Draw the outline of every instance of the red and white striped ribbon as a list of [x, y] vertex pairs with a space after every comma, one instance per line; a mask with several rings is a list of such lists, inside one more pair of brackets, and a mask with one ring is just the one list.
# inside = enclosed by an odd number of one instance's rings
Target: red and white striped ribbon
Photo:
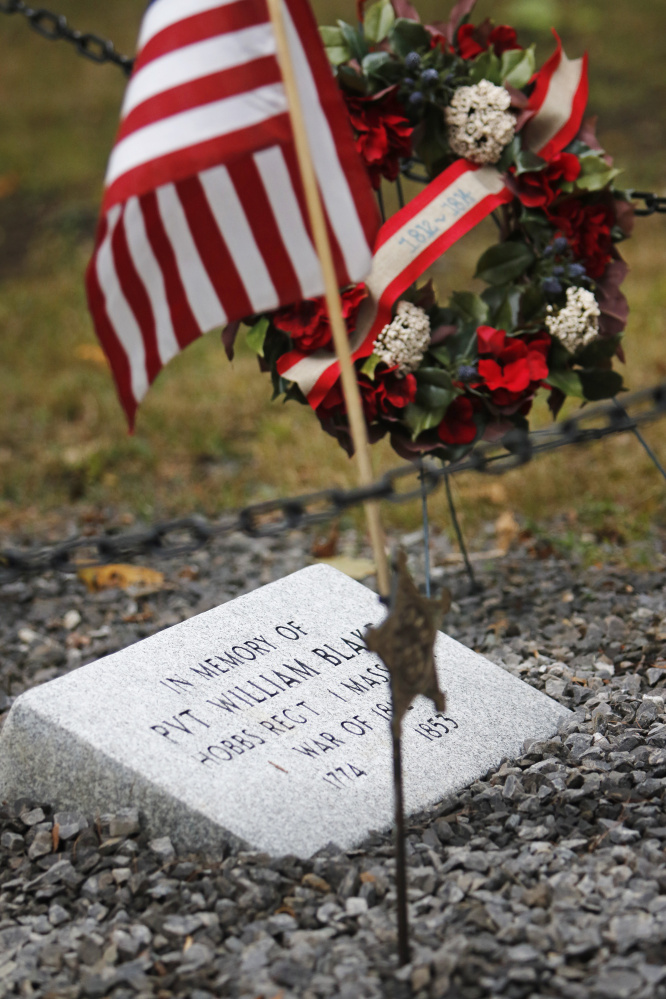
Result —
[[[461, 158], [436, 178], [415, 198], [382, 226], [376, 241], [371, 272], [365, 282], [369, 293], [360, 310], [356, 329], [350, 341], [354, 360], [369, 356], [378, 335], [391, 318], [393, 305], [412, 283], [456, 242], [502, 203], [509, 203], [514, 197], [498, 170], [491, 166], [479, 167]], [[531, 100], [535, 114], [526, 125], [524, 135], [526, 146], [546, 160], [562, 150], [579, 131], [587, 99], [587, 58], [568, 60], [556, 35], [557, 49], [534, 79], [535, 85]], [[308, 354], [293, 349], [278, 360], [277, 369], [282, 378], [297, 384], [315, 410], [339, 377], [339, 362], [329, 350], [321, 350]]]

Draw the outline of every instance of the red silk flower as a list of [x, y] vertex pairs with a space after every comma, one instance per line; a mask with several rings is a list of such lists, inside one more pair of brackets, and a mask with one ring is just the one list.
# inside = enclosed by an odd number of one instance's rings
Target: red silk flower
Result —
[[392, 181], [396, 179], [400, 168], [400, 159], [410, 156], [412, 152], [411, 138], [413, 127], [404, 115], [396, 97], [395, 88], [390, 88], [370, 97], [357, 97], [345, 95], [351, 122], [356, 134], [356, 147], [368, 170], [372, 185], [376, 190], [380, 187], [382, 176]]
[[496, 55], [500, 56], [507, 50], [523, 48], [518, 44], [516, 30], [507, 25], [499, 25], [487, 31], [488, 21], [478, 27], [470, 24], [465, 24], [460, 27], [457, 34], [457, 44], [459, 53], [463, 59], [472, 59], [483, 52], [492, 47]]
[[452, 445], [472, 443], [477, 435], [477, 428], [474, 418], [475, 409], [471, 399], [464, 395], [455, 398], [447, 410], [445, 416], [437, 429], [439, 438], [446, 444]]
[[479, 359], [478, 370], [480, 378], [490, 392], [492, 401], [500, 407], [508, 406], [533, 393], [548, 375], [547, 357], [551, 339], [547, 333], [541, 333], [532, 338], [508, 337], [504, 330], [497, 330], [488, 326], [482, 326], [477, 329]]
[[[272, 317], [273, 326], [289, 334], [296, 348], [306, 353], [314, 351], [326, 346], [331, 342], [332, 334], [324, 299], [320, 298], [304, 300], [279, 310]], [[349, 335], [354, 332], [361, 302], [368, 295], [364, 284], [360, 284], [344, 290], [341, 295], [343, 314]]]
[[583, 262], [589, 275], [597, 280], [602, 276], [611, 258], [612, 243], [611, 230], [615, 222], [615, 214], [611, 200], [602, 200], [596, 203], [584, 203], [575, 197], [559, 202], [552, 212], [545, 208], [549, 219], [557, 228], [558, 234], [567, 237], [574, 256]]
[[581, 166], [576, 156], [569, 153], [561, 152], [556, 154], [545, 168], [540, 171], [530, 171], [517, 175], [513, 174], [513, 185], [518, 197], [525, 206], [543, 208], [549, 206], [561, 192], [561, 183], [575, 181], [580, 174]]
[[[402, 377], [396, 375], [397, 367], [375, 371], [374, 380], [362, 374], [357, 377], [366, 421], [370, 424], [379, 418], [396, 418], [400, 414], [396, 412], [415, 400], [417, 388], [416, 379], [412, 373]], [[346, 415], [346, 410], [340, 378], [334, 384], [316, 411], [322, 421], [333, 419]]]

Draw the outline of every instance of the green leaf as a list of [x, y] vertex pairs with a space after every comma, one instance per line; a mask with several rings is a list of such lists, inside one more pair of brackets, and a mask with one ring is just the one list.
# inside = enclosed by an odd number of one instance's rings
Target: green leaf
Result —
[[405, 58], [408, 53], [416, 50], [429, 48], [429, 35], [424, 26], [415, 21], [404, 18], [398, 18], [388, 34], [392, 49], [400, 58]]
[[521, 295], [520, 302], [520, 318], [523, 324], [528, 323], [540, 313], [545, 303], [544, 295], [538, 287], [534, 285], [528, 285]]
[[367, 90], [365, 77], [349, 65], [345, 64], [338, 67], [337, 74], [341, 88], [354, 94], [365, 95]]
[[364, 38], [360, 31], [355, 28], [344, 21], [338, 20], [338, 25], [343, 37], [344, 42], [351, 52], [351, 56], [361, 63], [363, 59], [369, 50]]
[[456, 394], [452, 388], [447, 389], [430, 383], [419, 383], [416, 396], [416, 403], [427, 410], [434, 410], [448, 407]]
[[534, 172], [543, 170], [548, 166], [547, 162], [529, 149], [525, 149], [519, 148], [516, 152], [514, 158], [514, 162], [516, 166], [516, 174], [519, 175], [526, 172]]
[[478, 83], [484, 78], [497, 85], [500, 85], [502, 81], [500, 60], [491, 48], [476, 57], [471, 66], [469, 77], [470, 83]]
[[444, 407], [434, 410], [430, 410], [415, 403], [410, 403], [404, 410], [404, 418], [407, 425], [412, 431], [412, 439], [416, 439], [423, 431], [437, 427], [444, 417], [446, 409]]
[[504, 329], [509, 332], [513, 331], [518, 324], [518, 318], [521, 289], [514, 287], [508, 288], [491, 286], [482, 293], [482, 297], [489, 307], [489, 322], [497, 328]]
[[386, 38], [395, 22], [395, 15], [391, 0], [377, 0], [366, 12], [363, 26], [365, 38], [372, 44], [378, 44]]
[[340, 65], [348, 61], [351, 57], [351, 51], [349, 47], [346, 43], [342, 32], [339, 27], [331, 26], [321, 26], [319, 29], [329, 62], [334, 66]]
[[264, 357], [264, 344], [270, 324], [268, 317], [263, 317], [249, 329], [246, 334], [246, 340], [251, 349], [255, 351], [259, 356]]
[[621, 171], [608, 165], [601, 156], [594, 154], [580, 157], [581, 171], [574, 185], [579, 189], [590, 191], [597, 191], [606, 187]]
[[471, 292], [460, 291], [454, 292], [451, 296], [451, 305], [462, 317], [466, 321], [471, 321], [479, 325], [486, 323], [488, 319], [489, 310], [487, 305], [479, 295]]
[[438, 164], [448, 156], [449, 150], [446, 134], [446, 128], [443, 109], [435, 104], [427, 103], [424, 113], [422, 129], [416, 130], [422, 134], [416, 143], [415, 150], [419, 157], [423, 161], [430, 176], [435, 176]]
[[566, 369], [562, 370], [550, 371], [546, 383], [552, 387], [560, 389], [565, 395], [583, 398], [585, 397], [579, 373]]
[[521, 276], [534, 261], [534, 255], [526, 244], [514, 242], [506, 242], [495, 245], [486, 250], [478, 262], [475, 277], [479, 278], [489, 284], [498, 285], [510, 282]]
[[452, 389], [452, 383], [450, 374], [442, 368], [436, 367], [421, 367], [416, 373], [417, 381], [419, 385], [424, 384], [431, 384], [448, 390]]
[[535, 72], [535, 46], [532, 45], [523, 50], [518, 49], [508, 50], [503, 53], [501, 61], [500, 73], [501, 79], [517, 89], [525, 87]]
[[369, 378], [374, 379], [374, 373], [379, 363], [381, 363], [381, 358], [373, 352], [365, 361], [361, 368], [361, 372], [369, 377]]
[[623, 389], [623, 380], [620, 374], [612, 370], [584, 370], [579, 373], [582, 384], [584, 396], [588, 401], [596, 401], [613, 397]]

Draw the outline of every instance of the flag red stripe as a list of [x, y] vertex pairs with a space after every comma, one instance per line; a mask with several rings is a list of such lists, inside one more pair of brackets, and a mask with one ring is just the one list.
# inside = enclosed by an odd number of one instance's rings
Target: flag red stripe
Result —
[[178, 183], [176, 187], [182, 205], [185, 212], [191, 233], [197, 247], [205, 269], [225, 311], [238, 311], [243, 315], [249, 316], [253, 310], [251, 303], [232, 256], [214, 218], [200, 180], [195, 176]]
[[220, 35], [266, 23], [269, 19], [265, 0], [238, 0], [238, 2], [188, 17], [164, 29], [148, 41], [137, 58], [133, 73], [134, 77], [146, 65], [154, 60], [186, 46]]
[[147, 236], [164, 278], [167, 299], [173, 327], [179, 345], [182, 349], [200, 336], [201, 332], [192, 312], [180, 275], [176, 257], [161, 217], [155, 194], [151, 192], [139, 199], [144, 218]]
[[368, 244], [372, 246], [380, 224], [379, 210], [375, 198], [369, 192], [369, 181], [366, 169], [356, 150], [352, 127], [343, 101], [333, 80], [327, 58], [323, 52], [318, 28], [307, 0], [285, 0], [293, 21], [297, 26], [319, 94], [320, 101], [334, 137], [340, 162], [354, 200], [355, 206]]
[[[284, 113], [262, 122], [260, 129], [254, 125], [176, 151], [152, 160], [122, 174], [106, 190], [103, 206], [105, 214], [114, 205], [125, 201], [135, 195], [141, 195], [168, 183], [175, 182], [223, 163], [232, 162], [251, 152], [277, 145], [282, 145], [291, 141], [291, 130], [288, 113]], [[257, 141], [258, 131], [262, 141]]]
[[281, 74], [275, 56], [267, 56], [239, 66], [212, 74], [162, 92], [144, 101], [131, 111], [122, 122], [116, 141], [119, 142], [140, 129], [176, 114], [264, 86], [281, 82]]
[[89, 307], [95, 323], [95, 330], [112, 369], [117, 392], [122, 406], [126, 414], [130, 428], [133, 429], [138, 404], [132, 392], [129, 360], [120, 342], [107, 313], [105, 297], [100, 285], [97, 273], [98, 256], [97, 252], [104, 241], [108, 231], [108, 222], [106, 216], [102, 216], [98, 230], [95, 253], [87, 269], [86, 276], [86, 285]]
[[131, 257], [124, 225], [124, 213], [120, 218], [113, 233], [111, 245], [113, 258], [118, 280], [128, 304], [140, 329], [145, 351], [147, 377], [150, 384], [156, 378], [162, 366], [157, 343], [156, 324], [149, 298]]
[[229, 173], [243, 206], [257, 245], [260, 249], [273, 284], [278, 291], [281, 305], [302, 299], [300, 284], [275, 219], [258, 170], [252, 156], [228, 165]]

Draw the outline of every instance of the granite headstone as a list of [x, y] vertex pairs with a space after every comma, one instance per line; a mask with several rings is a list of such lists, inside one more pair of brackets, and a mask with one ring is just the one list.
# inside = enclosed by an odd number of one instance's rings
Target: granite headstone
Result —
[[[137, 805], [151, 831], [169, 835], [180, 850], [215, 850], [229, 834], [270, 853], [308, 856], [331, 841], [346, 849], [360, 842], [370, 830], [390, 827], [392, 816], [389, 677], [386, 667], [362, 643], [365, 626], [378, 623], [386, 612], [373, 592], [329, 566], [315, 565], [178, 624], [125, 649], [27, 692], [16, 699], [0, 736], [0, 798], [24, 797], [91, 813]], [[418, 697], [403, 722], [404, 779], [407, 811], [419, 810], [470, 784], [502, 760], [518, 755], [525, 739], [550, 737], [566, 708], [440, 632], [436, 646], [437, 669], [448, 700], [446, 712], [438, 716], [429, 701]]]

